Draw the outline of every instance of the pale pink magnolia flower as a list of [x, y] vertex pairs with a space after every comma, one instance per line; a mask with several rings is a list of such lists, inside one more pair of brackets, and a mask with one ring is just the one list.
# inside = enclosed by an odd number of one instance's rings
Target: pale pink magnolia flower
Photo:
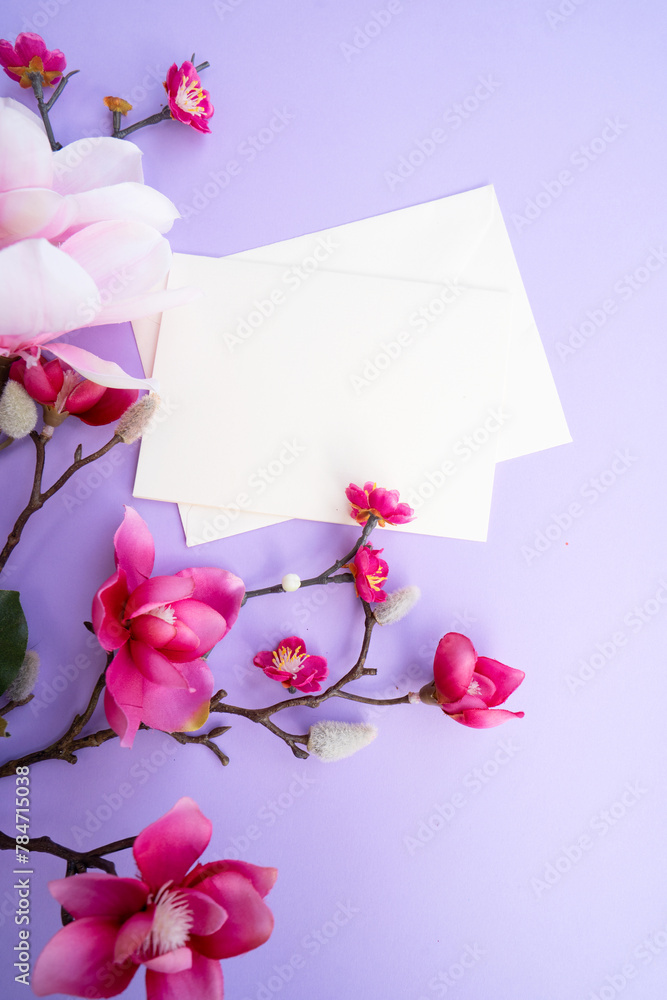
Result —
[[125, 990], [140, 967], [145, 969], [148, 1000], [223, 1000], [223, 977], [219, 960], [243, 954], [264, 944], [273, 931], [274, 919], [263, 899], [275, 884], [277, 869], [231, 860], [212, 862], [189, 869], [210, 843], [212, 825], [192, 799], [184, 797], [160, 819], [145, 828], [135, 840], [133, 851], [139, 878], [120, 877], [101, 872], [88, 872], [49, 882], [50, 893], [75, 919], [56, 933], [38, 957], [30, 983], [37, 997], [57, 993], [90, 998], [114, 997]]

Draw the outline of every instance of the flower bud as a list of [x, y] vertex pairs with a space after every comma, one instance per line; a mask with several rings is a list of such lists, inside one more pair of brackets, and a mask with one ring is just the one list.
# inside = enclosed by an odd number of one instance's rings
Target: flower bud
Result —
[[423, 704], [439, 707], [439, 703], [437, 697], [435, 684], [433, 681], [428, 684], [423, 686], [420, 690], [419, 694], [419, 698]]
[[123, 414], [116, 428], [115, 433], [126, 444], [132, 444], [143, 435], [160, 405], [160, 397], [155, 393], [151, 392], [138, 400]]
[[35, 427], [38, 417], [38, 412], [35, 402], [18, 382], [9, 379], [0, 398], [0, 429], [9, 437], [16, 439], [22, 438], [29, 434]]
[[379, 625], [387, 625], [399, 621], [409, 613], [421, 596], [420, 588], [411, 585], [400, 589], [388, 595], [386, 601], [373, 609], [373, 614]]
[[27, 650], [22, 664], [17, 675], [4, 693], [6, 698], [13, 702], [20, 703], [24, 701], [32, 694], [37, 680], [40, 663], [40, 658], [37, 652], [33, 650]]
[[376, 738], [378, 731], [376, 727], [370, 724], [326, 720], [317, 723], [309, 729], [308, 751], [326, 762], [332, 762], [350, 756], [366, 746]]
[[294, 573], [288, 573], [282, 578], [281, 585], [284, 592], [294, 592], [300, 588], [301, 584], [300, 577]]

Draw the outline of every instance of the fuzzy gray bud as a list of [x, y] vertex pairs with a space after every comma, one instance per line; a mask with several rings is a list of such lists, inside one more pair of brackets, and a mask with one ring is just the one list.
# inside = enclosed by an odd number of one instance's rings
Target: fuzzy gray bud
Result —
[[37, 652], [29, 649], [26, 653], [20, 669], [17, 675], [4, 693], [6, 698], [14, 702], [20, 703], [27, 699], [33, 691], [37, 680], [40, 663], [40, 658]]
[[38, 417], [38, 411], [35, 403], [21, 384], [9, 379], [0, 398], [0, 428], [8, 437], [19, 439], [28, 435], [35, 427]]
[[326, 762], [333, 762], [352, 755], [369, 744], [376, 738], [378, 731], [376, 727], [370, 724], [326, 720], [317, 723], [309, 729], [308, 751]]
[[160, 397], [155, 393], [151, 392], [135, 402], [121, 417], [114, 433], [126, 444], [132, 444], [144, 434], [160, 405]]
[[385, 601], [373, 608], [373, 614], [379, 625], [386, 625], [394, 623], [402, 619], [410, 612], [421, 596], [420, 588], [411, 585], [400, 589], [388, 595]]

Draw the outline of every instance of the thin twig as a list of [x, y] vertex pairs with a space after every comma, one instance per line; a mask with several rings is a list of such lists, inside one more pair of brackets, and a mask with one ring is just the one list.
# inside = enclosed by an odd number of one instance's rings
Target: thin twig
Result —
[[[32, 852], [45, 853], [61, 858], [74, 865], [77, 871], [84, 871], [91, 867], [100, 869], [111, 874], [117, 874], [115, 864], [102, 856], [132, 847], [137, 837], [130, 837], [84, 852], [79, 852], [53, 841], [49, 836], [28, 839], [27, 844], [18, 845], [20, 851], [26, 853]], [[15, 839], [0, 831], [0, 850], [15, 850], [17, 846]]]

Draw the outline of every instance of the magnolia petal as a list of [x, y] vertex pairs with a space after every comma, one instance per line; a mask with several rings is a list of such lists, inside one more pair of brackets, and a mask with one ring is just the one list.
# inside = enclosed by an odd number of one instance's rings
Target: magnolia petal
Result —
[[53, 154], [53, 189], [62, 195], [75, 194], [124, 182], [143, 182], [143, 173], [141, 162], [143, 154], [139, 148], [132, 142], [105, 136], [80, 139], [71, 143]]
[[465, 693], [462, 698], [454, 702], [440, 704], [441, 709], [448, 715], [456, 715], [466, 710], [473, 709], [478, 709], [485, 711], [488, 707], [485, 701], [479, 696], [472, 695]]
[[212, 832], [212, 823], [201, 811], [196, 803], [189, 797], [183, 797], [162, 817], [148, 826], [137, 836], [133, 848], [134, 858], [143, 878], [153, 889], [157, 889], [171, 879], [176, 887], [182, 882], [187, 872], [209, 844]]
[[128, 591], [132, 591], [140, 584], [149, 578], [154, 566], [155, 553], [153, 537], [146, 523], [136, 510], [130, 506], [126, 505], [124, 519], [114, 536], [114, 545], [116, 562], [117, 566], [125, 572], [127, 577]]
[[120, 965], [114, 962], [114, 947], [119, 925], [117, 921], [94, 917], [87, 917], [76, 920], [59, 930], [39, 955], [32, 974], [31, 985], [33, 991], [38, 997], [56, 993], [92, 998], [104, 998], [116, 996], [127, 988], [137, 968], [134, 964]]
[[[199, 650], [200, 642], [196, 632], [177, 618], [176, 625], [176, 636], [164, 651], [174, 662], [188, 662], [198, 658], [200, 654], [207, 650]], [[178, 608], [189, 602], [186, 601], [176, 602], [172, 607], [178, 616]]]
[[59, 341], [52, 341], [45, 346], [48, 351], [59, 358], [85, 378], [103, 386], [117, 389], [134, 390], [147, 389], [156, 391], [158, 383], [153, 379], [138, 378], [130, 375], [114, 362], [105, 360], [78, 346]]
[[128, 650], [133, 662], [144, 677], [155, 685], [171, 689], [188, 689], [187, 681], [169, 659], [151, 646], [142, 642], [131, 640], [128, 644]]
[[205, 937], [191, 935], [190, 942], [193, 949], [210, 958], [222, 959], [242, 954], [263, 944], [270, 937], [274, 923], [273, 915], [249, 880], [238, 872], [229, 870], [215, 875], [200, 883], [198, 888], [209, 895], [227, 911], [228, 918], [219, 930]]
[[21, 358], [11, 366], [10, 377], [22, 382], [27, 391], [33, 399], [41, 403], [53, 403], [61, 389], [64, 379], [63, 370], [58, 360], [44, 364], [37, 363], [28, 368], [25, 360]]
[[466, 692], [472, 679], [476, 661], [476, 654], [470, 639], [458, 633], [448, 633], [440, 641], [437, 648], [434, 663], [434, 677], [439, 701], [446, 703], [457, 702]]
[[191, 968], [192, 964], [192, 951], [187, 947], [182, 947], [172, 951], [143, 962], [146, 969], [167, 974], [171, 974], [178, 973]]
[[24, 188], [0, 193], [0, 249], [20, 239], [41, 237], [50, 238], [70, 224], [71, 208], [65, 204], [61, 196], [47, 188]]
[[142, 882], [136, 879], [119, 877], [102, 872], [86, 872], [74, 876], [51, 881], [47, 884], [51, 894], [74, 918], [89, 917], [101, 917], [123, 921], [145, 906], [148, 895], [148, 887]]
[[219, 961], [212, 961], [196, 953], [192, 953], [192, 968], [181, 972], [165, 974], [148, 969], [146, 973], [146, 988], [147, 1000], [208, 1000], [223, 1000], [223, 976]]
[[175, 206], [165, 195], [153, 188], [137, 182], [128, 181], [101, 187], [67, 196], [68, 207], [70, 215], [69, 227], [77, 228], [95, 223], [116, 220], [124, 220], [142, 223], [152, 227], [160, 233], [168, 232], [179, 214]]
[[227, 911], [206, 894], [193, 889], [183, 889], [183, 895], [187, 898], [187, 903], [193, 918], [191, 932], [203, 936], [208, 935], [220, 929], [227, 918]]
[[245, 592], [245, 586], [242, 580], [234, 574], [223, 569], [206, 567], [195, 567], [181, 571], [178, 575], [188, 575], [194, 580], [195, 588], [192, 597], [208, 605], [218, 612], [225, 619], [227, 626], [225, 633], [231, 628], [237, 619]]
[[11, 296], [5, 296], [0, 314], [0, 347], [13, 347], [17, 351], [32, 344], [41, 344], [60, 332], [81, 327], [86, 308], [96, 309], [99, 305], [99, 294], [93, 278], [69, 256], [42, 239], [20, 241], [0, 251], [0, 288], [13, 290]]
[[185, 599], [191, 596], [194, 588], [192, 580], [175, 575], [156, 576], [141, 582], [131, 594], [126, 606], [125, 613], [127, 618], [133, 618], [166, 604]]
[[[83, 423], [92, 426], [100, 426], [117, 421], [138, 398], [138, 389], [126, 389], [106, 388], [99, 401], [84, 412], [76, 414]], [[71, 406], [71, 397], [67, 404]], [[85, 384], [90, 385], [87, 381]]]
[[[118, 652], [106, 671], [105, 711], [110, 725], [121, 738], [121, 747], [131, 747], [140, 723], [146, 720], [144, 713], [144, 688], [150, 684], [136, 667], [132, 660], [126, 643]], [[113, 704], [107, 705], [107, 695]], [[123, 719], [119, 719], [118, 712], [122, 713]]]
[[123, 963], [132, 957], [143, 945], [152, 930], [154, 918], [154, 912], [137, 912], [124, 922], [118, 933], [115, 944], [114, 953], [114, 960], [119, 963]]
[[187, 688], [167, 688], [144, 679], [142, 721], [152, 728], [167, 732], [183, 731], [190, 732], [199, 729], [207, 720], [210, 708], [210, 699], [214, 689], [214, 678], [204, 658], [181, 664], [179, 668], [187, 684]]
[[31, 187], [48, 188], [52, 187], [53, 166], [50, 145], [43, 128], [34, 115], [28, 115], [16, 109], [17, 102], [4, 99], [0, 105], [0, 149], [4, 151], [0, 159], [0, 191], [9, 191], [19, 188]]
[[475, 672], [489, 678], [495, 686], [496, 690], [492, 698], [486, 699], [488, 707], [494, 707], [504, 702], [524, 680], [526, 674], [522, 671], [505, 665], [496, 660], [485, 657], [478, 657]]
[[460, 714], [449, 716], [464, 725], [472, 728], [481, 729], [492, 728], [502, 724], [512, 718], [523, 718], [525, 713], [523, 712], [514, 713], [503, 709], [476, 709], [472, 708]]
[[69, 414], [77, 414], [89, 410], [98, 403], [107, 390], [104, 386], [85, 379], [75, 386], [67, 395], [65, 408]]
[[148, 644], [155, 648], [161, 648], [167, 645], [177, 634], [176, 626], [152, 614], [147, 614], [132, 618], [131, 630], [132, 638]]
[[126, 628], [121, 624], [121, 617], [128, 593], [125, 570], [121, 566], [99, 589], [93, 598], [92, 613], [92, 621], [95, 634], [103, 649], [109, 652], [120, 648], [129, 639], [129, 634]]
[[191, 871], [184, 881], [183, 885], [193, 887], [201, 888], [201, 883], [212, 876], [227, 871], [234, 871], [247, 878], [263, 899], [273, 887], [276, 881], [278, 873], [276, 868], [260, 866], [239, 860], [226, 859], [203, 865], [199, 864]]
[[[210, 651], [226, 634], [229, 629], [225, 618], [210, 606], [195, 598], [194, 593], [191, 599], [174, 603], [173, 608], [178, 620], [178, 635], [170, 645], [170, 649], [182, 649], [193, 648], [197, 651], [195, 656], [201, 656]], [[194, 635], [197, 641], [194, 647], [189, 647], [186, 643], [187, 633]]]

